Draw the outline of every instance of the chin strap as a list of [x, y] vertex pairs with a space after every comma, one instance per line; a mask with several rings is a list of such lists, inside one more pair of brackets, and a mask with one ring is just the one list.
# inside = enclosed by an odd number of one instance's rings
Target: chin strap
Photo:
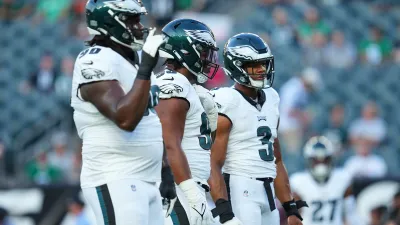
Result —
[[288, 217], [293, 215], [297, 217], [302, 221], [303, 219], [300, 214], [298, 210], [303, 207], [308, 207], [308, 204], [304, 201], [300, 200], [296, 201], [294, 199], [290, 201], [288, 201], [282, 204], [283, 207], [286, 213], [287, 217]]

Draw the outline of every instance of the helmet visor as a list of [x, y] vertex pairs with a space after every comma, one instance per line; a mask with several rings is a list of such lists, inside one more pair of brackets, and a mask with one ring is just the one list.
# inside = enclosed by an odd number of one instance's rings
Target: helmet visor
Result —
[[203, 48], [202, 52], [201, 50], [200, 53], [200, 61], [202, 65], [202, 69], [201, 73], [209, 79], [212, 79], [215, 75], [219, 67], [218, 63], [217, 65], [218, 57], [218, 49], [214, 48]]

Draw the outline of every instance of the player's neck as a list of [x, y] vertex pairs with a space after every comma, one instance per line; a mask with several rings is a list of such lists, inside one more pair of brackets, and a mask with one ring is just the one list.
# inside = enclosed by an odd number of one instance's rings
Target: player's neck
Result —
[[189, 81], [192, 84], [196, 83], [196, 76], [193, 75], [190, 71], [185, 68], [182, 68], [175, 70], [180, 73], [186, 77]]
[[253, 99], [256, 99], [258, 97], [258, 93], [257, 89], [247, 87], [243, 85], [236, 83], [234, 87], [238, 90], [245, 94], [247, 96]]

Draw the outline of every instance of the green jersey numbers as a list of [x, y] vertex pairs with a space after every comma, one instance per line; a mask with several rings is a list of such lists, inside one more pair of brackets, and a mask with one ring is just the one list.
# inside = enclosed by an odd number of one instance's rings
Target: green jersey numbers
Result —
[[209, 150], [211, 149], [212, 141], [211, 134], [211, 130], [209, 125], [209, 121], [206, 113], [204, 111], [201, 115], [201, 122], [200, 131], [201, 135], [202, 136], [198, 137], [200, 146], [205, 150]]
[[152, 85], [149, 92], [148, 108], [146, 110], [144, 114], [144, 116], [148, 116], [150, 113], [156, 114], [154, 107], [158, 104], [159, 100], [159, 96], [160, 88], [156, 85]]
[[260, 140], [263, 146], [264, 144], [265, 146], [265, 148], [261, 149], [259, 149], [259, 155], [262, 160], [267, 161], [274, 161], [273, 146], [272, 142], [270, 142], [270, 138], [272, 137], [272, 133], [270, 128], [267, 126], [262, 126], [257, 128], [257, 135], [258, 137], [262, 137]]
[[[312, 218], [313, 222], [319, 222], [317, 223], [327, 222], [331, 222], [334, 220], [336, 209], [337, 211], [338, 200], [336, 199], [332, 199], [334, 200], [324, 201], [315, 201], [311, 202], [311, 207], [313, 211], [313, 215]], [[324, 208], [328, 208], [328, 210], [322, 209]]]

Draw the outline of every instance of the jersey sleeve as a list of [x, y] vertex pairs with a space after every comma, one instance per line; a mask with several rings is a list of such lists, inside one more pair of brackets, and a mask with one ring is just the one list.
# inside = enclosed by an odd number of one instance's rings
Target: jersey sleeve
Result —
[[159, 77], [155, 80], [156, 85], [159, 86], [160, 90], [159, 97], [160, 99], [181, 98], [187, 99], [188, 94], [190, 89], [190, 84], [188, 81], [186, 82], [178, 76], [166, 75]]
[[118, 65], [114, 62], [113, 57], [114, 52], [111, 52], [104, 48], [97, 48], [93, 47], [85, 50], [79, 54], [75, 67], [76, 74], [74, 75], [79, 77], [79, 84], [83, 84], [88, 83], [100, 81], [111, 80], [119, 80], [119, 75], [116, 69]]
[[211, 92], [217, 105], [219, 113], [219, 115], [223, 116], [227, 118], [232, 122], [235, 118], [235, 114], [236, 104], [233, 103], [233, 96], [230, 92], [229, 88], [220, 88], [222, 89], [212, 90]]

